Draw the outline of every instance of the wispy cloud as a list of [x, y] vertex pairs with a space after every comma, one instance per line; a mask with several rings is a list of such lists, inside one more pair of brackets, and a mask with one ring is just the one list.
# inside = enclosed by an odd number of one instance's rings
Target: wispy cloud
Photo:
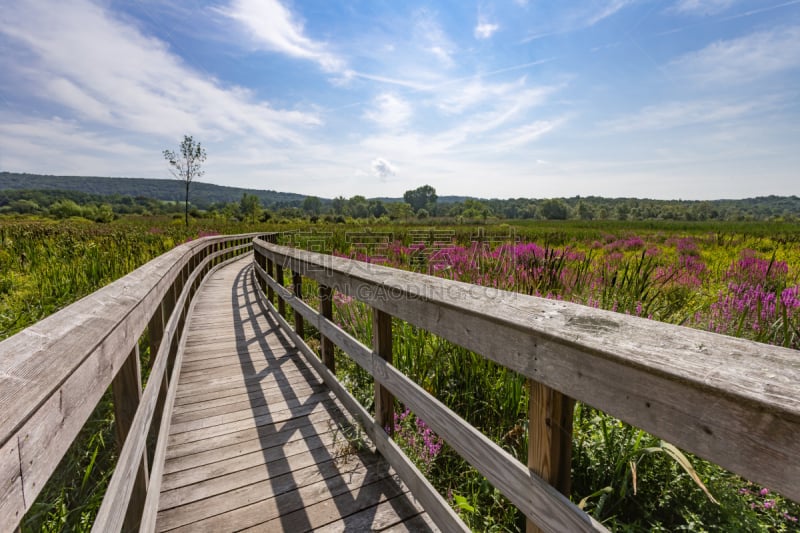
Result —
[[67, 4], [57, 1], [16, 4], [3, 10], [0, 20], [0, 32], [15, 42], [15, 52], [26, 58], [4, 74], [14, 77], [20, 85], [32, 88], [33, 95], [51, 104], [61, 106], [77, 118], [126, 131], [173, 137], [187, 131], [218, 136], [251, 132], [265, 139], [300, 142], [299, 127], [319, 124], [320, 120], [314, 113], [276, 110], [265, 102], [256, 100], [249, 90], [239, 87], [223, 87], [217, 81], [191, 69], [169, 51], [163, 43], [140, 33], [138, 29], [112, 17], [99, 6], [85, 1], [76, 0]]
[[593, 8], [586, 11], [583, 21], [583, 26], [592, 26], [607, 18], [612, 16], [625, 7], [635, 2], [635, 0], [612, 0], [605, 2], [600, 2], [601, 7], [599, 9], [593, 6]]
[[[566, 122], [566, 116], [551, 120], [540, 120], [511, 129], [498, 136], [491, 145], [493, 150], [500, 151], [512, 150], [531, 143], [539, 139], [545, 135], [555, 130]], [[536, 160], [537, 164], [543, 164], [540, 160]]]
[[672, 72], [689, 79], [698, 84], [713, 86], [751, 83], [772, 74], [800, 67], [800, 25], [754, 33], [740, 38], [718, 41], [700, 50], [683, 55], [670, 63], [667, 68]]
[[662, 130], [691, 125], [715, 123], [737, 119], [761, 111], [770, 106], [772, 102], [764, 101], [732, 102], [722, 103], [712, 100], [698, 100], [685, 102], [669, 102], [645, 107], [636, 113], [601, 124], [599, 130], [608, 130], [616, 132], [627, 132], [647, 130]]
[[565, 5], [564, 9], [553, 16], [548, 12], [542, 12], [542, 19], [520, 43], [526, 43], [552, 36], [565, 34], [589, 28], [616, 14], [624, 8], [637, 2], [637, 0], [611, 0], [605, 1], [583, 0], [576, 0]]
[[481, 78], [473, 79], [454, 87], [448, 84], [447, 89], [437, 102], [439, 109], [450, 114], [459, 114], [466, 110], [484, 102], [491, 98], [496, 100], [521, 89], [525, 86], [525, 76], [515, 82], [494, 84], [487, 84]]
[[495, 32], [499, 30], [500, 26], [498, 24], [489, 22], [489, 21], [481, 17], [478, 21], [477, 25], [474, 29], [474, 35], [476, 39], [487, 39], [491, 37]]
[[739, 0], [678, 0], [671, 9], [679, 13], [696, 15], [697, 14], [715, 14], [726, 10]]
[[381, 127], [388, 129], [397, 129], [401, 128], [407, 124], [412, 114], [412, 108], [409, 102], [396, 95], [389, 93], [384, 93], [375, 98], [373, 104], [364, 114], [365, 118], [377, 124]]
[[447, 67], [452, 67], [454, 64], [453, 55], [455, 52], [455, 46], [451, 40], [447, 35], [437, 20], [436, 14], [426, 9], [419, 9], [415, 15], [414, 34], [417, 41], [421, 43], [424, 50], [438, 59], [441, 64]]
[[345, 68], [345, 62], [339, 57], [327, 50], [327, 44], [316, 41], [305, 35], [303, 25], [289, 9], [277, 0], [234, 0], [229, 6], [219, 9], [219, 12], [236, 21], [249, 32], [255, 43], [267, 50], [281, 53], [294, 57], [314, 61], [327, 72], [339, 72]]

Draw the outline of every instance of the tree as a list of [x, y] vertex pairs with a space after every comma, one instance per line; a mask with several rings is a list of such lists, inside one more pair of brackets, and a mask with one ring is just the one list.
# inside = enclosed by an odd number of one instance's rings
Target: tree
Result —
[[338, 196], [332, 200], [332, 208], [333, 212], [337, 215], [343, 215], [344, 211], [347, 204], [347, 200], [342, 196]]
[[360, 195], [352, 196], [348, 201], [348, 210], [353, 218], [366, 218], [370, 215], [369, 205], [365, 197]]
[[568, 216], [568, 207], [561, 199], [549, 199], [543, 201], [539, 206], [539, 211], [544, 218], [551, 220], [565, 220]]
[[244, 193], [240, 202], [240, 210], [243, 216], [245, 217], [249, 216], [253, 224], [257, 223], [261, 210], [261, 203], [259, 197], [253, 194]]
[[428, 185], [424, 185], [416, 189], [404, 192], [403, 200], [410, 205], [415, 213], [421, 209], [425, 209], [430, 212], [434, 212], [438, 198], [434, 188]]
[[395, 220], [402, 219], [406, 219], [413, 215], [413, 211], [411, 207], [408, 203], [404, 202], [394, 202], [386, 204], [386, 208], [388, 212], [390, 219]]
[[170, 150], [163, 150], [163, 157], [169, 162], [170, 170], [174, 177], [185, 182], [185, 222], [188, 227], [188, 216], [189, 212], [188, 208], [190, 184], [196, 177], [200, 177], [205, 173], [201, 168], [202, 163], [206, 161], [206, 152], [199, 142], [195, 143], [192, 137], [185, 135], [178, 153]]
[[303, 210], [310, 215], [319, 215], [321, 211], [322, 206], [322, 202], [318, 197], [314, 196], [309, 196], [304, 199], [303, 204]]

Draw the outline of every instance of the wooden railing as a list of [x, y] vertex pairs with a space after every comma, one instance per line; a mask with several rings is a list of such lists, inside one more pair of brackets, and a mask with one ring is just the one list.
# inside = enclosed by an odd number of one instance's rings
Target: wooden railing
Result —
[[[586, 531], [604, 529], [562, 495], [569, 490], [573, 399], [589, 404], [796, 501], [800, 501], [800, 357], [797, 351], [568, 303], [527, 296], [296, 249], [256, 240], [254, 244], [257, 279], [271, 307], [276, 294], [282, 315], [287, 301], [295, 312], [293, 339], [348, 408], [359, 419], [379, 450], [384, 454], [439, 526], [446, 530], [463, 528], [422, 475], [413, 468], [382, 428], [389, 423], [393, 396], [418, 415], [528, 517], [528, 531]], [[391, 316], [401, 319], [475, 352], [527, 377], [530, 388], [528, 465], [523, 465], [391, 365]], [[375, 418], [357, 403], [334, 378], [332, 342], [375, 378]], [[373, 346], [365, 346], [333, 323], [330, 302], [334, 289], [369, 305], [373, 313]], [[319, 313], [302, 301], [298, 288], [303, 275], [318, 283], [321, 304]], [[303, 320], [309, 321], [322, 335], [321, 360], [303, 341]], [[293, 293], [283, 287], [284, 269], [292, 270]]]
[[[124, 531], [153, 528], [157, 506], [169, 413], [161, 411], [172, 404], [182, 352], [183, 328], [195, 291], [208, 273], [249, 250], [257, 234], [205, 237], [183, 244], [127, 275], [0, 343], [0, 532], [15, 529], [108, 389], [112, 387], [117, 442], [121, 446], [118, 461], [94, 526], [94, 531]], [[142, 389], [139, 343], [146, 329], [151, 357], [146, 389]], [[148, 435], [156, 437], [156, 446], [148, 448]]]

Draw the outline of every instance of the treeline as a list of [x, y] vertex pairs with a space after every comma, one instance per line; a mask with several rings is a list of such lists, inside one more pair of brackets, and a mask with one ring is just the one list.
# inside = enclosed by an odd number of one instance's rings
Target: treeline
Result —
[[[181, 182], [173, 179], [120, 178], [73, 176], [58, 176], [5, 172], [0, 172], [0, 190], [72, 191], [102, 196], [141, 197], [170, 202], [182, 202], [184, 191]], [[211, 209], [213, 204], [217, 205], [240, 201], [244, 193], [255, 195], [265, 207], [281, 207], [291, 202], [301, 202], [306, 196], [299, 194], [279, 192], [271, 190], [253, 190], [235, 187], [230, 187], [194, 181], [191, 186], [192, 203], [199, 209]]]
[[[487, 221], [491, 219], [588, 220], [662, 220], [705, 221], [716, 220], [729, 221], [768, 220], [800, 221], [800, 199], [796, 196], [770, 196], [747, 199], [699, 201], [685, 200], [661, 200], [626, 198], [581, 197], [541, 199], [522, 198], [485, 200], [469, 198], [458, 201], [439, 201], [434, 188], [426, 185], [406, 192], [402, 201], [386, 202], [357, 196], [347, 199], [340, 197], [333, 199], [328, 209], [330, 214], [340, 217], [358, 218], [387, 216], [392, 219], [416, 218], [421, 219], [432, 217], [452, 219], [456, 221]], [[307, 214], [317, 214], [314, 210], [306, 209], [307, 198], [302, 206]]]
[[[796, 196], [770, 196], [747, 199], [702, 201], [588, 197], [541, 199], [520, 198], [483, 200], [463, 197], [456, 201], [440, 201], [434, 188], [426, 185], [406, 192], [402, 199], [368, 199], [360, 195], [347, 198], [340, 196], [331, 200], [309, 196], [267, 204], [254, 192], [244, 192], [235, 201], [205, 202], [196, 199], [192, 193], [189, 214], [195, 218], [220, 218], [240, 221], [301, 220], [341, 223], [357, 220], [402, 221], [434, 218], [454, 222], [487, 222], [497, 220], [603, 220], [636, 221], [659, 220], [694, 221], [800, 221], [800, 199]], [[107, 221], [121, 215], [179, 215], [183, 209], [182, 202], [157, 199], [144, 195], [98, 194], [67, 190], [0, 190], [0, 214], [18, 214], [48, 216], [56, 218], [81, 217], [97, 221]]]

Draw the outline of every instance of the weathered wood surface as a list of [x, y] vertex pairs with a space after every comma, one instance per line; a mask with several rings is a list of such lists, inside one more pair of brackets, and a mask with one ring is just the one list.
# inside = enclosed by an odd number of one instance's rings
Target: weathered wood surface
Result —
[[0, 477], [0, 490], [9, 492], [3, 497], [3, 511], [0, 515], [0, 530], [13, 529], [23, 513], [29, 508], [131, 351], [161, 301], [192, 256], [208, 244], [224, 242], [228, 237], [210, 237], [179, 246], [131, 273], [0, 343]]
[[[414, 496], [422, 505], [426, 511], [426, 515], [419, 515], [431, 518], [438, 528], [447, 533], [462, 533], [469, 530], [450, 506], [389, 436], [384, 429], [356, 399], [347, 391], [324, 361], [319, 359], [310, 347], [291, 330], [287, 321], [277, 313], [277, 309], [269, 302], [265, 302], [283, 330], [287, 332], [308, 362], [319, 374], [325, 383], [363, 428], [378, 450], [393, 467]], [[323, 314], [317, 315], [308, 305], [301, 301], [296, 303], [296, 309], [307, 318], [315, 323], [323, 336], [325, 331], [340, 331]], [[271, 287], [278, 287], [277, 281], [267, 278], [266, 273], [259, 265], [255, 265], [255, 275], [261, 278]], [[346, 350], [353, 346], [360, 346], [359, 342], [344, 334], [354, 344], [338, 343]], [[280, 286], [277, 291], [285, 298], [289, 296], [289, 292]], [[259, 295], [262, 300], [264, 295]]]
[[[183, 327], [187, 315], [194, 306], [192, 299], [193, 289], [202, 278], [214, 256], [204, 259], [201, 267], [189, 273], [188, 268], [184, 270], [185, 277], [182, 281], [183, 288], [165, 330], [165, 336], [176, 349], [167, 353], [168, 346], [165, 342], [160, 348], [150, 375], [151, 383], [146, 389], [129, 429], [129, 436], [122, 449], [92, 529], [97, 532], [130, 530], [128, 516], [138, 523], [139, 517], [143, 514], [149, 517], [153, 514], [147, 508], [146, 495], [143, 499], [145, 508], [131, 508], [131, 497], [134, 486], [130, 483], [134, 478], [139, 481], [136, 471], [141, 468], [141, 459], [146, 453], [145, 449], [150, 426], [153, 419], [163, 378], [167, 375], [167, 366], [180, 368], [186, 337]], [[163, 415], [168, 416], [172, 405], [171, 401], [175, 388], [174, 384], [169, 387], [165, 401], [166, 411]], [[241, 250], [242, 245], [227, 248], [225, 255]], [[123, 526], [120, 509], [129, 509]], [[158, 480], [151, 481], [148, 486], [158, 485]], [[163, 441], [163, 436], [159, 435], [159, 441]], [[175, 381], [171, 376], [167, 381]], [[222, 251], [217, 253], [221, 257]]]
[[196, 308], [187, 323], [187, 337], [162, 472], [160, 506], [155, 529], [162, 531], [225, 531], [252, 528], [267, 530], [350, 529], [352, 523], [367, 531], [373, 527], [400, 527], [404, 520], [424, 531], [431, 528], [421, 508], [406, 494], [407, 488], [396, 480], [386, 461], [365, 448], [357, 451], [346, 437], [355, 431], [313, 367], [308, 366], [286, 334], [295, 332], [280, 331], [273, 315], [265, 315], [249, 265], [238, 262], [213, 274], [196, 295]]
[[796, 351], [563, 302], [533, 297], [265, 243], [256, 240], [256, 249], [271, 261], [363, 301], [380, 310], [455, 342], [549, 387], [602, 410], [800, 502], [800, 392], [800, 358]]
[[[371, 350], [329, 321], [318, 315], [316, 311], [303, 302], [294, 300], [291, 304], [310, 321], [315, 322], [318, 330], [327, 336], [398, 399], [420, 417], [458, 453], [481, 473], [527, 516], [532, 519], [546, 531], [552, 532], [571, 531], [605, 531], [605, 528], [580, 510], [565, 497], [539, 477], [533, 475], [529, 469], [449, 409], [389, 363], [375, 351]], [[267, 283], [271, 284], [279, 297], [290, 299], [290, 293], [271, 279], [266, 279]], [[367, 417], [367, 421], [359, 420], [367, 427], [374, 425], [383, 436], [382, 424]], [[266, 274], [256, 265], [256, 272], [260, 275]]]

